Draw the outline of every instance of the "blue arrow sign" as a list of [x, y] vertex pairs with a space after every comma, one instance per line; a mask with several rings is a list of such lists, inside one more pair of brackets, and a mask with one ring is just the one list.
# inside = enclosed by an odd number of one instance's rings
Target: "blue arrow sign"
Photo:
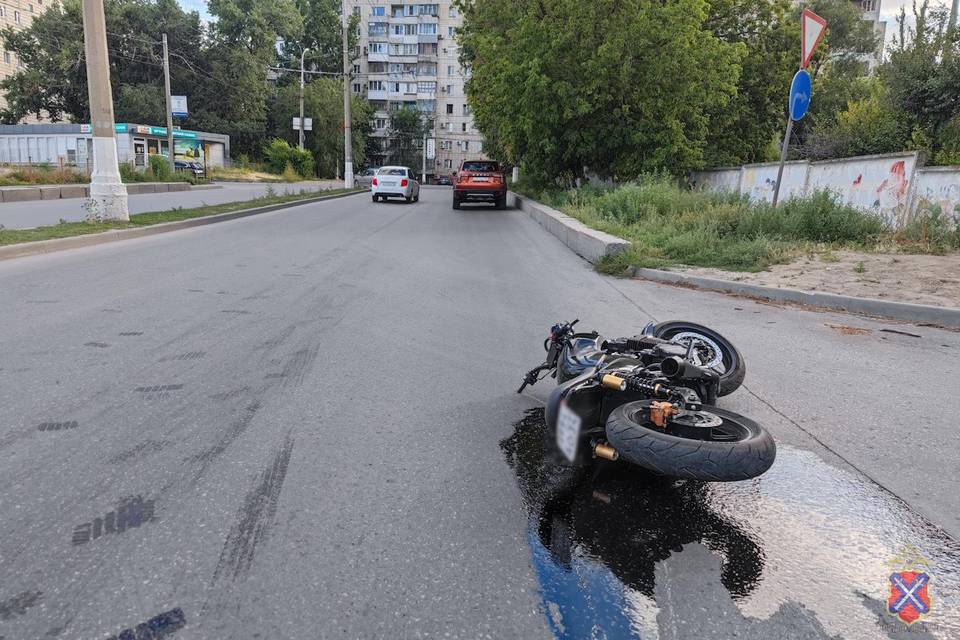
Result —
[[790, 92], [789, 108], [790, 118], [795, 121], [802, 119], [808, 110], [812, 92], [812, 88], [810, 75], [804, 70], [799, 70], [795, 75], [792, 82]]

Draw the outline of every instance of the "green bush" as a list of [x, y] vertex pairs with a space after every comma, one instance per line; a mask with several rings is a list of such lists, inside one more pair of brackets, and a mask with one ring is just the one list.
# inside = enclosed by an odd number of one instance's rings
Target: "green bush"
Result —
[[289, 163], [300, 177], [309, 178], [314, 176], [314, 158], [311, 151], [304, 149], [302, 150], [297, 147], [290, 147]]
[[263, 150], [266, 167], [269, 172], [279, 175], [283, 174], [289, 165], [300, 177], [312, 177], [314, 173], [314, 157], [310, 151], [293, 147], [283, 139], [275, 138], [267, 143]]
[[153, 176], [156, 181], [171, 181], [174, 177], [174, 173], [170, 167], [168, 158], [161, 155], [153, 154], [148, 156], [148, 170]]
[[[846, 205], [830, 192], [818, 192], [807, 198], [787, 200], [775, 208], [766, 203], [751, 203], [745, 198], [731, 194], [688, 190], [666, 176], [649, 176], [616, 189], [589, 187], [565, 191], [547, 188], [539, 193], [546, 201], [592, 227], [631, 240], [632, 246], [625, 254], [603, 261], [598, 268], [611, 273], [621, 272], [628, 266], [662, 267], [677, 263], [735, 270], [759, 270], [786, 260], [799, 249], [810, 244], [873, 246], [889, 231], [881, 219]], [[935, 223], [928, 223], [926, 238], [943, 237]]]

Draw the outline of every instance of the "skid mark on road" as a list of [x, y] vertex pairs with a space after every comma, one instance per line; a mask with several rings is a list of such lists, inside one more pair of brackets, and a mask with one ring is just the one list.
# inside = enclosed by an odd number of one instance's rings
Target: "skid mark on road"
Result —
[[229, 425], [214, 445], [192, 457], [188, 461], [198, 462], [199, 466], [195, 474], [195, 479], [199, 479], [216, 460], [224, 452], [248, 429], [261, 406], [261, 401], [255, 401], [246, 407], [240, 417]]
[[86, 342], [88, 343], [84, 343], [84, 346], [90, 347], [101, 348], [105, 348], [109, 347], [109, 344], [101, 342]]
[[172, 444], [168, 441], [161, 441], [148, 439], [127, 450], [115, 455], [108, 459], [108, 464], [112, 465], [124, 463], [128, 461], [142, 456], [148, 453], [158, 452]]
[[224, 401], [232, 399], [239, 396], [250, 389], [248, 386], [238, 388], [209, 395], [208, 398], [218, 401]]
[[271, 462], [258, 476], [238, 512], [234, 523], [223, 546], [220, 557], [214, 573], [214, 582], [226, 576], [234, 580], [245, 576], [253, 562], [258, 546], [267, 536], [273, 524], [294, 444], [293, 437], [288, 433], [283, 444], [276, 452]]
[[293, 353], [290, 359], [284, 367], [282, 371], [283, 386], [297, 386], [301, 385], [317, 357], [319, 352], [319, 343], [299, 350]]
[[277, 334], [257, 345], [254, 349], [265, 349], [270, 350], [279, 346], [289, 338], [294, 332], [297, 326], [295, 323], [287, 326]]
[[158, 362], [179, 361], [194, 360], [204, 358], [208, 353], [204, 351], [193, 351], [180, 354], [161, 358]]
[[17, 616], [25, 615], [29, 608], [36, 605], [42, 597], [42, 591], [24, 591], [6, 600], [0, 602], [0, 620], [4, 621], [9, 620]]
[[78, 421], [64, 421], [62, 422], [45, 422], [38, 425], [37, 429], [40, 431], [56, 431], [74, 429], [78, 427]]
[[145, 399], [163, 399], [169, 397], [171, 391], [176, 391], [182, 389], [184, 385], [182, 384], [166, 384], [162, 385], [157, 385], [140, 387], [136, 387], [134, 391], [144, 394]]
[[117, 335], [125, 337], [139, 336], [143, 335], [143, 332], [139, 331], [127, 331], [125, 332], [121, 332]]
[[120, 498], [116, 510], [109, 512], [102, 517], [96, 517], [90, 522], [80, 524], [74, 528], [72, 539], [73, 546], [82, 545], [106, 535], [122, 533], [131, 528], [137, 528], [146, 523], [155, 520], [155, 500], [144, 500], [141, 495]]

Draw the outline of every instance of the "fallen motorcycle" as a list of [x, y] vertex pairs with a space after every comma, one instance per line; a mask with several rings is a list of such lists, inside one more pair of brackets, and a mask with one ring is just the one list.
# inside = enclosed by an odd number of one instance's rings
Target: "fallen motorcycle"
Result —
[[596, 459], [625, 460], [665, 476], [711, 481], [733, 481], [754, 478], [769, 470], [777, 454], [773, 438], [756, 421], [715, 406], [718, 397], [734, 392], [742, 383], [746, 372], [744, 359], [730, 341], [706, 326], [685, 322], [649, 323], [638, 336], [608, 340], [596, 332], [580, 333], [573, 330], [578, 321], [555, 324], [544, 344], [547, 355], [545, 362], [527, 373], [518, 393], [550, 374], [560, 382], [551, 394], [546, 407], [547, 434], [555, 448], [570, 464], [586, 464]]

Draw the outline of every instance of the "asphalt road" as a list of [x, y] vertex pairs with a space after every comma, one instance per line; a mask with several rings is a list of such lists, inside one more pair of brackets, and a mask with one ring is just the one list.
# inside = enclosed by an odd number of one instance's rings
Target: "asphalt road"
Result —
[[[221, 182], [206, 188], [193, 189], [189, 191], [154, 194], [137, 194], [128, 196], [129, 211], [133, 214], [168, 210], [179, 207], [188, 208], [254, 199], [270, 192], [277, 194], [298, 193], [302, 190], [313, 191], [343, 185], [332, 181], [303, 181], [305, 182], [268, 184], [262, 183]], [[82, 221], [86, 214], [83, 197], [73, 199], [0, 203], [0, 225], [10, 229], [28, 228], [58, 224], [61, 219], [69, 222]]]
[[[420, 204], [373, 204], [362, 195], [169, 234], [0, 263], [0, 639], [174, 636], [178, 638], [451, 638], [625, 637], [856, 638], [903, 637], [905, 626], [885, 611], [891, 569], [922, 565], [934, 578], [934, 608], [908, 637], [952, 638], [960, 635], [960, 535], [957, 333], [767, 305], [711, 294], [601, 276], [518, 210], [450, 209], [450, 190], [425, 188]], [[746, 386], [722, 403], [767, 425], [778, 441], [778, 459], [769, 473], [753, 481], [720, 485], [675, 483], [612, 465], [585, 476], [552, 469], [541, 456], [541, 403], [550, 389], [546, 380], [522, 396], [514, 393], [523, 373], [542, 359], [542, 340], [553, 321], [575, 318], [610, 335], [629, 335], [653, 318], [704, 321], [735, 341], [748, 363]]]

